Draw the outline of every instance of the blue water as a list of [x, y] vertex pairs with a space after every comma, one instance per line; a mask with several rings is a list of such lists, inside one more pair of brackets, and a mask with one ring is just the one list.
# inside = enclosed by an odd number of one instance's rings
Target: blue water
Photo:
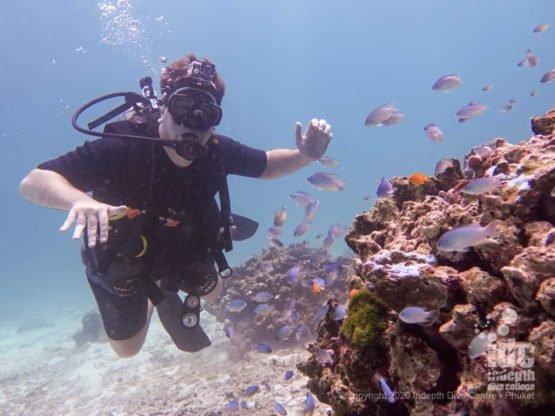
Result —
[[[363, 201], [363, 197], [374, 192], [381, 176], [408, 175], [417, 170], [431, 175], [436, 161], [444, 157], [461, 157], [470, 147], [500, 136], [514, 143], [531, 135], [529, 117], [542, 114], [554, 106], [554, 84], [539, 84], [540, 77], [555, 65], [555, 2], [551, 0], [415, 0], [349, 0], [342, 3], [326, 0], [282, 0], [274, 2], [249, 0], [163, 1], [130, 0], [129, 16], [138, 21], [140, 32], [134, 34], [110, 24], [110, 16], [103, 18], [97, 0], [0, 1], [0, 85], [2, 92], [0, 139], [2, 146], [0, 262], [2, 320], [70, 305], [94, 305], [79, 260], [79, 243], [56, 231], [65, 219], [64, 213], [35, 207], [17, 195], [18, 182], [37, 164], [71, 150], [87, 138], [71, 129], [70, 115], [82, 103], [97, 96], [115, 91], [138, 90], [138, 80], [147, 74], [156, 79], [162, 66], [160, 55], [172, 62], [190, 52], [213, 59], [228, 88], [223, 103], [224, 117], [218, 131], [254, 147], [265, 149], [295, 147], [295, 121], [305, 124], [313, 117], [324, 118], [332, 125], [334, 137], [327, 154], [341, 163], [334, 171], [347, 183], [347, 190], [328, 194], [311, 188], [304, 179], [317, 171], [331, 171], [315, 163], [292, 175], [271, 182], [235, 177], [231, 181], [233, 211], [258, 219], [262, 229], [253, 239], [237, 245], [229, 260], [235, 265], [269, 245], [265, 230], [271, 225], [274, 212], [285, 204], [289, 214], [285, 228], [284, 243], [307, 240], [317, 247], [322, 242], [313, 238], [336, 222], [349, 226], [355, 214], [370, 208], [373, 201]], [[293, 238], [293, 229], [302, 221], [303, 211], [288, 199], [290, 192], [304, 189], [322, 201], [312, 230], [302, 238]], [[400, 124], [387, 128], [365, 128], [364, 121], [370, 110], [390, 101], [406, 116]], [[454, 112], [472, 100], [489, 105], [487, 113], [459, 125]], [[451, 73], [460, 74], [463, 86], [446, 94], [434, 93], [430, 88], [438, 77]], [[434, 143], [425, 136], [422, 128], [429, 123], [437, 123], [447, 136], [444, 143]], [[529, 48], [540, 58], [536, 68], [516, 67]], [[518, 100], [511, 113], [502, 113], [498, 110], [513, 97]], [[537, 34], [531, 32], [540, 22], [553, 25], [546, 32]], [[334, 254], [342, 253], [347, 247], [340, 238], [331, 249]], [[116, 45], [100, 41], [118, 33], [123, 37]], [[494, 90], [484, 94], [480, 87], [492, 83]], [[530, 97], [530, 91], [538, 89], [538, 96]]]

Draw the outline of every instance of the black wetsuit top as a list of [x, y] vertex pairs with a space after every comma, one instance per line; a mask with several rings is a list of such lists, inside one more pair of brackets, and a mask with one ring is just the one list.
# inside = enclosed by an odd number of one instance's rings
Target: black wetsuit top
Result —
[[[143, 210], [150, 215], [149, 230], [145, 231], [148, 237], [149, 256], [153, 264], [151, 278], [161, 278], [167, 273], [174, 273], [180, 269], [179, 265], [206, 252], [211, 243], [210, 238], [217, 230], [219, 222], [217, 206], [214, 197], [218, 190], [216, 161], [218, 152], [225, 173], [251, 177], [260, 177], [266, 166], [266, 155], [264, 151], [251, 148], [225, 136], [215, 135], [212, 139], [209, 153], [186, 168], [177, 167], [169, 158], [162, 146], [128, 139], [104, 138], [89, 142], [62, 156], [40, 164], [38, 168], [54, 171], [66, 178], [73, 186], [85, 192], [92, 192], [92, 197], [98, 201], [116, 206], [122, 205]], [[104, 131], [158, 137], [157, 123], [139, 129], [127, 120], [109, 124]]]

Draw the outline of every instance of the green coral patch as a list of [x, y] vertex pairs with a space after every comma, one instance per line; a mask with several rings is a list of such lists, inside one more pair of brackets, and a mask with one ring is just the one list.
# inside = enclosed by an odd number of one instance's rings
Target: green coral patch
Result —
[[341, 330], [344, 336], [354, 345], [361, 348], [374, 348], [379, 344], [382, 335], [387, 326], [387, 307], [372, 294], [367, 289], [363, 289], [354, 295], [349, 304], [347, 316], [343, 323]]

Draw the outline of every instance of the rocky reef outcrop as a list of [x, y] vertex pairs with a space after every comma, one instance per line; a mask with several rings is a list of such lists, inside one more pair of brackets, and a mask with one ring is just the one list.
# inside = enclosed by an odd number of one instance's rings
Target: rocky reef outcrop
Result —
[[355, 275], [351, 260], [347, 257], [332, 258], [326, 250], [311, 248], [306, 242], [282, 247], [270, 247], [262, 250], [260, 255], [251, 257], [241, 265], [235, 268], [233, 277], [225, 282], [225, 287], [221, 302], [205, 305], [207, 311], [213, 315], [221, 322], [225, 322], [225, 330], [230, 339], [228, 352], [231, 358], [238, 358], [262, 344], [274, 350], [302, 345], [316, 336], [314, 329], [319, 321], [330, 309], [326, 302], [329, 296], [346, 302], [348, 295], [348, 279]]
[[107, 342], [107, 338], [105, 334], [100, 313], [95, 310], [86, 313], [81, 320], [82, 327], [75, 332], [72, 336], [76, 347], [79, 348], [89, 343], [102, 342]]
[[[392, 198], [379, 198], [371, 210], [356, 216], [345, 239], [349, 246], [359, 257], [352, 259], [357, 276], [348, 282], [356, 292], [349, 302], [345, 320], [334, 320], [332, 310], [342, 305], [342, 300], [330, 300], [330, 310], [318, 328], [318, 339], [307, 347], [313, 356], [297, 368], [310, 377], [309, 388], [322, 401], [331, 404], [335, 415], [555, 415], [555, 110], [545, 116], [532, 119], [532, 128], [536, 135], [515, 145], [499, 138], [470, 150], [462, 163], [453, 158], [438, 162], [434, 176], [419, 186], [402, 176], [390, 180], [397, 189]], [[439, 249], [438, 242], [449, 231], [471, 223], [482, 234], [492, 222], [496, 232], [459, 249]], [[499, 179], [495, 186], [471, 192], [466, 185], [482, 177]], [[327, 351], [331, 359], [323, 361], [321, 351]]]

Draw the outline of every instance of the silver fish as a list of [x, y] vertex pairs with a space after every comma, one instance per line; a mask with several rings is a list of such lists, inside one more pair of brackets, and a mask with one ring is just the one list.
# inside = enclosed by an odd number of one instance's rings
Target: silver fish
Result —
[[325, 237], [322, 244], [322, 248], [323, 250], [327, 250], [330, 248], [334, 241], [333, 237], [332, 237], [328, 235], [328, 236]]
[[401, 122], [405, 116], [402, 113], [398, 112], [394, 112], [389, 118], [385, 120], [382, 124], [387, 127], [392, 126]]
[[276, 333], [276, 340], [280, 341], [289, 338], [294, 331], [295, 331], [295, 327], [294, 327], [290, 325], [285, 325], [278, 329]]
[[474, 359], [479, 357], [486, 352], [487, 352], [489, 344], [493, 342], [489, 339], [496, 335], [493, 333], [486, 330], [481, 332], [472, 339], [469, 345], [468, 350], [468, 354], [471, 359]]
[[486, 105], [475, 103], [477, 102], [472, 101], [468, 105], [464, 106], [457, 111], [456, 115], [459, 119], [459, 122], [464, 122], [483, 113], [487, 109]]
[[489, 238], [498, 236], [498, 231], [494, 222], [489, 223], [486, 227], [482, 227], [477, 223], [457, 227], [443, 234], [439, 239], [437, 243], [437, 248], [442, 251], [447, 251], [451, 252], [456, 251], [461, 252], [466, 251], [471, 247], [485, 243]]
[[437, 311], [428, 311], [422, 307], [416, 306], [406, 306], [399, 314], [399, 319], [406, 323], [411, 324], [418, 324], [427, 325], [431, 324], [434, 319], [437, 318]]
[[283, 230], [281, 226], [272, 225], [268, 230], [269, 233], [274, 236], [277, 236], [282, 234]]
[[287, 271], [287, 283], [290, 284], [294, 284], [298, 283], [300, 279], [300, 275], [302, 268], [302, 266], [295, 265]]
[[325, 157], [325, 156], [319, 159], [318, 158], [318, 162], [324, 166], [332, 168], [335, 167], [339, 164], [336, 160], [330, 157]]
[[266, 303], [268, 302], [274, 297], [272, 293], [266, 291], [262, 291], [257, 293], [255, 293], [257, 294], [250, 299], [254, 301], [254, 302], [261, 303]]
[[436, 142], [440, 142], [444, 141], [444, 135], [441, 129], [435, 124], [432, 123], [425, 126], [424, 130], [426, 134], [432, 141]]
[[283, 242], [279, 239], [275, 237], [270, 237], [269, 240], [270, 244], [274, 246], [274, 247], [283, 248], [284, 246]]
[[313, 221], [314, 217], [318, 211], [320, 203], [320, 201], [318, 200], [314, 200], [307, 205], [305, 209], [305, 215], [304, 222], [309, 223]]
[[254, 311], [255, 314], [259, 314], [263, 313], [270, 308], [270, 305], [266, 303], [262, 303], [258, 305], [257, 306]]
[[278, 227], [282, 227], [283, 226], [285, 222], [287, 217], [287, 213], [286, 209], [283, 205], [280, 210], [276, 211], [276, 212], [274, 216], [274, 225]]
[[298, 191], [289, 195], [290, 200], [291, 199], [297, 204], [304, 207], [308, 206], [308, 205], [316, 200], [314, 197], [307, 193], [302, 191]]
[[497, 177], [481, 177], [474, 179], [464, 186], [464, 188], [460, 191], [467, 194], [478, 195], [493, 191], [499, 188], [503, 183], [501, 179]]
[[539, 24], [534, 28], [533, 33], [539, 33], [543, 32], [549, 28], [549, 24]]
[[506, 113], [512, 111], [513, 107], [513, 105], [507, 104], [508, 105], [504, 105], [500, 110], [500, 112], [502, 112]]
[[540, 81], [542, 83], [548, 83], [552, 81], [555, 77], [555, 68], [554, 68], [552, 69], [551, 69], [543, 75]]
[[296, 227], [294, 231], [294, 236], [297, 237], [304, 235], [304, 234], [310, 230], [310, 223], [308, 222], [303, 222]]
[[527, 52], [525, 59], [524, 59], [519, 62], [517, 66], [521, 66], [534, 67], [536, 66], [538, 62], [538, 58], [534, 55], [531, 49], [528, 49]]
[[462, 80], [460, 76], [453, 74], [448, 74], [450, 75], [445, 75], [436, 80], [431, 89], [437, 92], [445, 92], [452, 89], [462, 86]]
[[333, 238], [337, 238], [344, 234], [345, 232], [345, 227], [340, 224], [336, 224], [338, 223], [331, 225], [328, 231], [328, 235], [332, 237]]
[[338, 179], [335, 174], [331, 173], [323, 172], [317, 172], [306, 179], [308, 183], [314, 187], [319, 190], [331, 192], [336, 191], [345, 190], [345, 183]]
[[396, 400], [396, 398], [394, 393], [389, 386], [384, 378], [380, 374], [376, 373], [376, 378], [381, 387], [387, 401], [393, 404]]
[[226, 305], [227, 309], [231, 312], [240, 312], [247, 306], [246, 302], [240, 299], [234, 299], [229, 301]]
[[347, 315], [347, 307], [344, 305], [338, 305], [335, 309], [333, 319], [336, 321], [344, 319]]
[[394, 105], [388, 103], [380, 106], [371, 111], [368, 115], [365, 121], [365, 126], [370, 127], [378, 127], [380, 126], [395, 113], [399, 111], [397, 109]]

